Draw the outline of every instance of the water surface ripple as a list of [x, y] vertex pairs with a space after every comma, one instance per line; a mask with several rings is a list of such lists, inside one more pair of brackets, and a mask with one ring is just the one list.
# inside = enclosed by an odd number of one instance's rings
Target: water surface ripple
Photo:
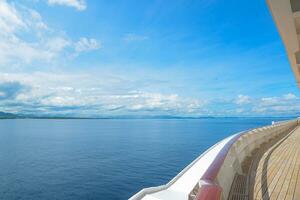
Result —
[[110, 200], [128, 199], [132, 195], [144, 187], [154, 186], [166, 183], [209, 147], [223, 138], [239, 131], [269, 124], [275, 119], [261, 118], [221, 118], [217, 119], [187, 119], [183, 120], [171, 119], [147, 119], [127, 120], [123, 119], [101, 120], [54, 120], [40, 119], [0, 120], [0, 199], [12, 200], [16, 199], [37, 200], [43, 199], [48, 200], [56, 199], [61, 200], [97, 199]]

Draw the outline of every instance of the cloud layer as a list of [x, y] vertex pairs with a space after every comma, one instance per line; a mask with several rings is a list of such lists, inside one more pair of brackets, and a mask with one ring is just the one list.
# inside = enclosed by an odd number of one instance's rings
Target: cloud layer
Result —
[[[167, 114], [182, 115], [199, 113], [205, 103], [198, 99], [193, 99], [181, 97], [176, 94], [166, 94], [134, 90], [130, 87], [124, 87], [124, 85], [130, 85], [132, 82], [116, 77], [105, 75], [102, 77], [97, 77], [85, 74], [61, 75], [45, 73], [35, 73], [33, 74], [4, 74], [0, 75], [0, 79], [4, 81], [0, 83], [0, 90], [1, 94], [0, 103], [0, 109], [8, 111], [14, 110], [21, 113], [32, 113], [36, 112], [42, 114], [66, 114], [70, 113], [80, 115], [97, 115], [97, 116], [121, 114], [131, 114], [135, 115], [152, 113], [159, 114]], [[24, 88], [31, 88], [25, 90]]]
[[141, 83], [139, 79], [129, 81], [115, 74], [104, 74], [101, 76], [81, 73], [77, 74], [53, 73], [36, 72], [31, 74], [0, 74], [0, 110], [11, 112], [42, 115], [95, 116], [136, 115], [166, 115], [189, 116], [279, 116], [294, 115], [300, 112], [300, 98], [291, 93], [276, 97], [264, 97], [260, 98], [250, 97], [246, 95], [239, 95], [235, 98], [230, 99], [208, 100], [197, 98], [190, 98], [174, 93], [169, 93], [149, 92], [142, 87], [138, 87], [136, 83]]

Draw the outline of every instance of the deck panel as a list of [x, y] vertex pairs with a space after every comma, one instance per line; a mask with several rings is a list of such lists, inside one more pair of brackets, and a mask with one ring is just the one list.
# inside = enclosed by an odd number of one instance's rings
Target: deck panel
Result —
[[257, 168], [249, 173], [250, 183], [254, 184], [253, 189], [251, 197], [256, 200], [300, 200], [300, 127], [299, 127], [294, 131], [287, 137], [279, 141], [265, 152], [257, 162]]
[[[271, 155], [272, 151], [272, 149], [271, 149], [266, 153], [265, 153], [263, 157], [260, 161], [257, 169], [256, 172], [258, 175], [257, 177], [256, 175], [255, 182], [254, 197], [257, 199], [262, 199], [258, 197], [260, 194], [261, 198], [268, 188], [267, 185], [272, 182], [273, 178], [275, 178], [276, 175], [278, 171], [276, 168], [278, 166], [284, 167], [286, 165], [281, 165], [281, 163], [280, 163], [284, 158], [289, 157], [290, 152], [291, 154], [291, 149], [283, 148], [281, 149], [285, 150], [280, 154], [271, 157], [267, 155]], [[264, 168], [264, 167], [267, 163], [269, 165], [268, 174], [267, 172]], [[285, 145], [281, 146], [284, 147], [284, 146]]]
[[[279, 162], [285, 157], [287, 157], [288, 151], [288, 149], [284, 147], [287, 144], [282, 144], [283, 146], [284, 151], [280, 154], [278, 158], [275, 155], [271, 160], [270, 158], [268, 162], [270, 167], [268, 168], [269, 176], [270, 177], [275, 173], [275, 169], [278, 164], [280, 164]], [[266, 175], [266, 173], [263, 173], [264, 160], [268, 159], [267, 156], [271, 154], [270, 153], [271, 150], [268, 151], [268, 152], [264, 154], [259, 163], [258, 166], [257, 170], [253, 172], [255, 176], [255, 180], [261, 180], [262, 178], [262, 176], [264, 176], [263, 179], [265, 179]], [[255, 190], [258, 192], [261, 187], [261, 182], [257, 181], [255, 183]]]

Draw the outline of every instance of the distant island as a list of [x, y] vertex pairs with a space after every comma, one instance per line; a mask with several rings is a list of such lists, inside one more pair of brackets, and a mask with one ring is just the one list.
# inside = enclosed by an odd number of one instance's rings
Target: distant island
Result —
[[0, 111], [0, 119], [91, 119], [89, 118], [83, 117], [79, 117], [63, 116], [55, 116], [39, 115], [41, 116], [35, 115], [19, 114], [15, 114], [11, 113], [3, 112]]
[[137, 115], [134, 116], [130, 115], [110, 116], [106, 116], [96, 117], [98, 116], [92, 117], [84, 117], [64, 116], [58, 116], [48, 115], [42, 114], [44, 115], [20, 114], [16, 114], [5, 112], [1, 112], [0, 110], [0, 119], [189, 119], [208, 118], [216, 118], [214, 117], [209, 116], [195, 117], [176, 116], [168, 115], [156, 115], [152, 116], [142, 115], [137, 116]]
[[13, 119], [18, 118], [18, 116], [14, 114], [10, 113], [2, 112], [0, 112], [0, 119]]
[[130, 115], [110, 116], [101, 116], [87, 117], [67, 116], [46, 115], [46, 114], [37, 115], [29, 114], [17, 114], [5, 112], [0, 112], [0, 119], [199, 119], [230, 118], [282, 118], [286, 118], [284, 119], [291, 118], [297, 118], [297, 116], [197, 116], [193, 117], [189, 116], [183, 116], [163, 115]]

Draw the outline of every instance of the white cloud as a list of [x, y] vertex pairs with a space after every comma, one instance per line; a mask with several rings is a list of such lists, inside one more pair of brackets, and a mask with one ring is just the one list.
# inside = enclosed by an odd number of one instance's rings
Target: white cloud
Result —
[[296, 115], [300, 113], [300, 99], [295, 95], [290, 93], [285, 95], [277, 97], [265, 97], [258, 100], [255, 103], [252, 110], [256, 113], [260, 114], [269, 115], [276, 115], [274, 116], [283, 115]]
[[[30, 110], [35, 111], [42, 108], [44, 113], [50, 113], [55, 114], [64, 110], [69, 113], [71, 109], [74, 114], [78, 112], [89, 112], [91, 115], [96, 114], [104, 114], [109, 115], [115, 112], [119, 114], [125, 113], [130, 114], [152, 113], [153, 114], [176, 114], [180, 115], [191, 114], [201, 114], [205, 104], [203, 100], [183, 97], [177, 94], [163, 94], [163, 93], [129, 89], [123, 86], [131, 84], [130, 82], [118, 81], [116, 83], [116, 78], [105, 75], [100, 77], [95, 75], [81, 74], [49, 73], [36, 72], [31, 74], [27, 73], [17, 74], [0, 74], [0, 80], [6, 81], [14, 81], [27, 86], [30, 90], [18, 94], [12, 102], [17, 105], [21, 103], [27, 106], [15, 107], [16, 110], [21, 112]], [[0, 102], [0, 109], [5, 107], [8, 102]], [[77, 107], [81, 109], [76, 110]]]
[[251, 102], [250, 97], [245, 95], [238, 95], [235, 101], [235, 103], [239, 105], [248, 104]]
[[[23, 6], [17, 6], [8, 3], [4, 0], [0, 1], [0, 64], [17, 63], [22, 62], [29, 63], [35, 60], [48, 61], [58, 55], [59, 51], [53, 49], [49, 49], [45, 41], [50, 41], [53, 36], [48, 34], [49, 30], [47, 25], [43, 22], [42, 18], [38, 12], [34, 10], [27, 8]], [[25, 39], [27, 37], [21, 37], [23, 34], [30, 35], [30, 41]], [[54, 36], [57, 38], [58, 36]]]
[[175, 93], [164, 93], [146, 88], [140, 87], [141, 83], [139, 79], [131, 80], [127, 80], [118, 75], [114, 72], [110, 74], [74, 73], [66, 73], [62, 71], [53, 73], [38, 72], [30, 73], [12, 73], [0, 74], [0, 80], [3, 82], [12, 82], [16, 92], [10, 94], [15, 98], [5, 98], [6, 93], [1, 94], [2, 90], [0, 92], [0, 96], [4, 96], [0, 102], [0, 110], [8, 110], [16, 112], [30, 112], [34, 113], [39, 112], [47, 114], [61, 114], [80, 115], [84, 113], [87, 116], [114, 115], [130, 114], [135, 115], [174, 115], [197, 116], [202, 115], [225, 116], [233, 116], [262, 115], [272, 116], [295, 115], [300, 112], [300, 100], [297, 96], [291, 99], [284, 95], [276, 97], [250, 98], [249, 96], [239, 95], [236, 102], [230, 101], [216, 103], [198, 98], [188, 97]]
[[270, 106], [278, 104], [280, 101], [281, 100], [277, 97], [265, 97], [261, 98], [261, 100], [260, 105], [265, 106]]
[[[129, 110], [138, 111], [150, 110], [159, 111], [165, 111], [181, 113], [196, 113], [200, 111], [204, 105], [204, 102], [197, 99], [192, 99], [180, 97], [178, 94], [168, 94], [154, 93], [138, 91], [132, 91], [131, 93], [130, 91], [131, 98], [129, 98], [128, 107]], [[132, 103], [129, 102], [134, 102]]]
[[287, 93], [289, 94], [284, 95], [284, 99], [288, 100], [292, 100], [297, 98], [295, 94], [291, 93]]
[[21, 66], [35, 62], [44, 62], [42, 63], [52, 62], [69, 53], [69, 58], [71, 58], [74, 53], [77, 55], [81, 52], [99, 49], [102, 45], [95, 39], [82, 37], [78, 42], [74, 42], [67, 37], [63, 32], [50, 28], [44, 21], [41, 15], [36, 11], [19, 4], [8, 3], [6, 0], [0, 0], [0, 66], [11, 66], [15, 64]]
[[90, 38], [81, 37], [79, 41], [74, 44], [75, 48], [75, 51], [78, 53], [88, 51], [96, 50], [101, 48], [101, 44], [95, 39], [92, 38], [88, 39]]
[[51, 38], [45, 43], [47, 44], [45, 44], [48, 49], [54, 52], [59, 52], [63, 50], [65, 48], [71, 45], [72, 43], [68, 39], [61, 37], [53, 37], [55, 38]]
[[256, 98], [243, 95], [239, 95], [233, 102], [233, 105], [225, 101], [221, 102], [220, 109], [214, 110], [215, 105], [211, 105], [211, 110], [216, 113], [220, 113], [223, 115], [254, 116], [279, 116], [298, 115], [300, 112], [300, 99], [295, 94], [290, 93], [278, 96], [268, 97], [264, 97]]
[[73, 7], [80, 11], [85, 10], [87, 8], [85, 0], [48, 0], [48, 4], [51, 5], [62, 5], [66, 6]]
[[241, 108], [237, 108], [239, 109], [236, 109], [236, 113], [242, 114], [245, 110]]
[[5, 93], [1, 91], [0, 92], [0, 98], [1, 98], [5, 97]]
[[4, 0], [0, 1], [0, 29], [1, 29], [0, 33], [1, 35], [5, 35], [10, 34], [14, 32], [18, 29], [22, 27], [26, 27], [26, 25], [23, 21], [20, 15], [14, 6], [10, 5]]
[[130, 34], [126, 34], [123, 39], [124, 39], [125, 42], [140, 41], [146, 40], [150, 38], [147, 36], [142, 35]]

